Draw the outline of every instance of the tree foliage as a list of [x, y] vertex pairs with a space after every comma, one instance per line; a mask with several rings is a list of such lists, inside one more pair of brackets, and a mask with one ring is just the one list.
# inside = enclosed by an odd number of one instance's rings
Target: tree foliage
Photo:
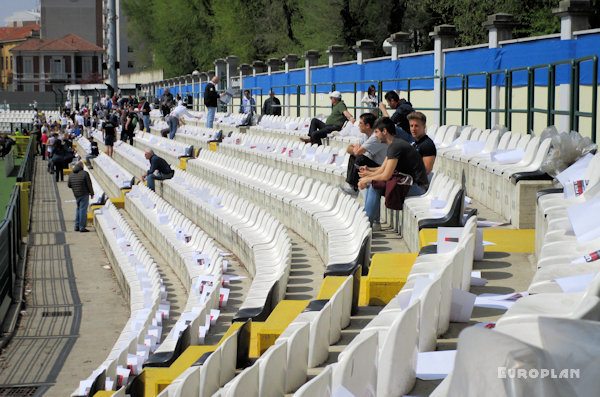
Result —
[[[163, 67], [166, 77], [185, 74], [195, 70], [214, 70], [214, 59], [237, 54], [242, 64], [274, 57], [282, 57], [290, 53], [301, 55], [308, 49], [319, 50], [324, 60], [327, 47], [334, 44], [345, 46], [347, 59], [355, 59], [355, 51], [351, 48], [360, 39], [370, 39], [376, 43], [376, 56], [384, 55], [381, 44], [391, 33], [402, 31], [410, 33], [413, 52], [433, 49], [433, 43], [429, 33], [439, 24], [451, 24], [456, 26], [458, 34], [456, 41], [457, 46], [473, 45], [487, 42], [488, 32], [482, 25], [489, 15], [496, 13], [511, 13], [517, 23], [513, 33], [516, 38], [560, 32], [560, 22], [551, 9], [558, 7], [559, 0], [378, 0], [256, 0], [250, 1], [225, 0], [120, 0], [129, 22], [128, 32], [138, 67]], [[591, 19], [592, 28], [600, 25], [599, 0], [591, 0], [595, 11]]]

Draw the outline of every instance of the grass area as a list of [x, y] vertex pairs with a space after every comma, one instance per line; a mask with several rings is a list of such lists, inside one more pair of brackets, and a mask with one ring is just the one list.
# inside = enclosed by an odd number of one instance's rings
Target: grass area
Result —
[[16, 178], [18, 174], [20, 165], [24, 159], [16, 157], [14, 162], [15, 166], [12, 173], [7, 177], [5, 171], [5, 159], [0, 159], [0, 219], [4, 219], [6, 208], [9, 202], [14, 186], [16, 182]]

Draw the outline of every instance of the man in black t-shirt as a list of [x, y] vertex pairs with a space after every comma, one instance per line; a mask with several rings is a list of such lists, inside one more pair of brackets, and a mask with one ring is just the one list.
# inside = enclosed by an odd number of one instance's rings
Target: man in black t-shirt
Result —
[[374, 128], [376, 136], [379, 141], [388, 145], [388, 149], [386, 157], [384, 161], [380, 167], [372, 168], [364, 166], [360, 168], [359, 175], [361, 176], [358, 185], [361, 190], [368, 187], [365, 202], [365, 210], [371, 224], [375, 231], [380, 228], [380, 201], [381, 197], [385, 192], [380, 189], [375, 189], [370, 185], [374, 181], [386, 181], [391, 178], [395, 170], [405, 174], [411, 175], [413, 179], [413, 185], [408, 194], [410, 196], [415, 196], [423, 194], [428, 188], [427, 172], [421, 157], [413, 146], [404, 140], [395, 136], [396, 130], [393, 121], [387, 117], [382, 117], [375, 122]]
[[103, 137], [106, 148], [106, 152], [108, 156], [112, 157], [113, 151], [113, 147], [116, 136], [115, 130], [115, 126], [108, 116], [107, 116], [102, 128], [103, 133]]
[[90, 153], [86, 158], [86, 163], [89, 168], [93, 169], [93, 167], [90, 160], [93, 158], [96, 158], [99, 154], [98, 144], [95, 140], [93, 136], [90, 136], [89, 140], [90, 144]]
[[433, 168], [437, 152], [434, 142], [426, 135], [426, 116], [420, 112], [412, 112], [407, 116], [410, 126], [410, 131], [415, 140], [413, 145], [422, 158], [428, 175], [430, 174]]

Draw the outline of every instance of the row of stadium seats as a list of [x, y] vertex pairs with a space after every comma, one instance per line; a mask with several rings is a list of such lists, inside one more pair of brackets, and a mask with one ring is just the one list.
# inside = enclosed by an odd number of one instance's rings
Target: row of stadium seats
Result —
[[92, 396], [96, 390], [104, 390], [106, 382], [110, 390], [126, 385], [130, 374], [140, 373], [144, 361], [156, 347], [161, 337], [163, 317], [168, 316], [170, 304], [166, 300], [166, 292], [154, 261], [140, 241], [112, 203], [107, 202], [105, 206], [95, 212], [95, 225], [103, 247], [106, 252], [121, 288], [130, 304], [130, 317], [108, 357], [88, 379], [81, 382], [79, 388], [73, 395], [83, 395], [89, 392]]
[[460, 131], [454, 126], [443, 126], [438, 128], [433, 138], [438, 151], [434, 169], [456, 179], [465, 174], [467, 191], [471, 197], [493, 210], [515, 226], [521, 228], [532, 228], [535, 220], [532, 214], [535, 194], [538, 190], [551, 186], [550, 179], [540, 168], [551, 147], [551, 139], [541, 141], [540, 137], [496, 130], [482, 130], [465, 125]]
[[298, 140], [292, 140], [285, 137], [277, 139], [271, 137], [257, 136], [250, 133], [243, 134], [239, 133], [234, 133], [229, 137], [224, 138], [220, 146], [220, 151], [233, 156], [285, 170], [289, 172], [319, 180], [336, 186], [345, 181], [349, 156], [345, 152], [329, 146], [307, 144]]
[[261, 165], [222, 154], [208, 151], [201, 151], [198, 158], [187, 162], [188, 172], [213, 181], [220, 186], [234, 190], [241, 196], [265, 208], [270, 208], [271, 213], [313, 245], [329, 269], [352, 263], [363, 263], [367, 260], [364, 248], [369, 246], [371, 230], [367, 219], [359, 204], [339, 191], [336, 187], [274, 168]]
[[406, 283], [401, 290], [340, 354], [337, 362], [328, 366], [317, 376], [300, 388], [293, 396], [305, 396], [328, 395], [329, 391], [336, 393], [346, 392], [356, 396], [401, 396], [409, 392], [415, 383], [418, 353], [436, 350], [436, 337], [447, 331], [450, 322], [451, 297], [453, 288], [462, 288], [463, 280], [470, 279], [477, 219], [473, 216], [468, 219], [453, 250], [444, 254], [429, 254], [419, 255], [413, 264], [408, 264], [409, 271]]

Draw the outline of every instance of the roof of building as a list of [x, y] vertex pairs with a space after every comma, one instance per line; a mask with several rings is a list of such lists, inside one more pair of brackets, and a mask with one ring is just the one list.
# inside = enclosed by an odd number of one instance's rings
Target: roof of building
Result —
[[22, 39], [25, 39], [31, 36], [31, 32], [36, 30], [40, 30], [40, 25], [28, 25], [20, 27], [6, 27], [0, 28], [0, 42], [10, 41]]
[[71, 52], [82, 51], [103, 51], [103, 49], [88, 41], [74, 34], [70, 34], [58, 39], [49, 39], [31, 38], [19, 45], [13, 48], [11, 51], [67, 51]]

